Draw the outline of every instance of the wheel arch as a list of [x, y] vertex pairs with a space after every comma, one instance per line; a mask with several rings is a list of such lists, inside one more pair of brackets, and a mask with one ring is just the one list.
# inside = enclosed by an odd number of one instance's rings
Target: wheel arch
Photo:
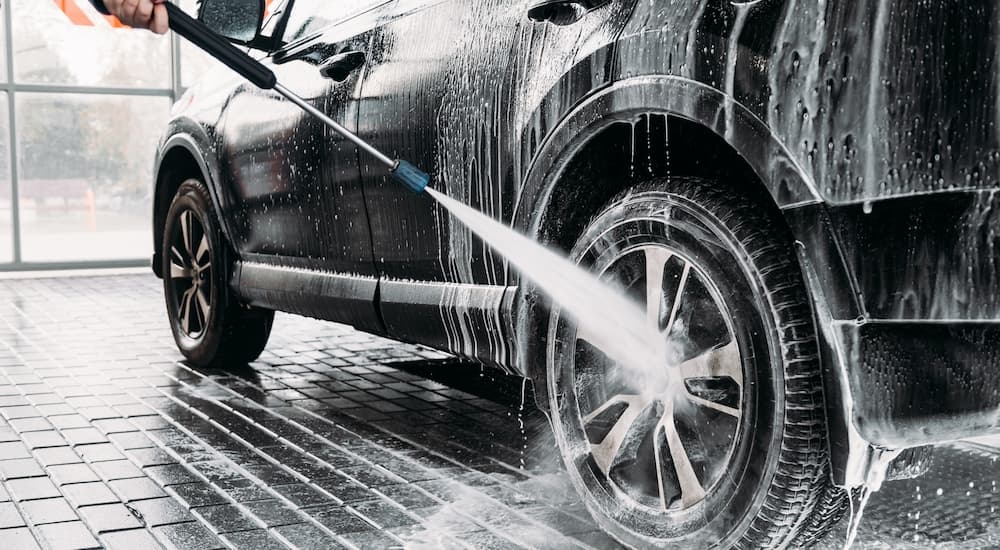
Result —
[[[203, 152], [208, 148], [208, 139], [186, 129], [177, 129], [181, 124], [176, 121], [171, 123], [171, 129], [176, 129], [160, 146], [154, 168], [155, 182], [152, 217], [153, 241], [154, 252], [152, 268], [157, 277], [162, 277], [160, 257], [162, 250], [161, 236], [164, 229], [166, 214], [179, 187], [186, 179], [197, 178], [204, 181], [218, 213], [220, 205], [216, 191], [217, 172], [206, 160]], [[227, 241], [232, 242], [230, 233], [223, 216], [218, 216], [218, 220]]]
[[[800, 166], [784, 145], [749, 110], [714, 88], [685, 78], [669, 76], [642, 76], [619, 81], [596, 91], [574, 108], [547, 136], [534, 153], [513, 213], [513, 225], [534, 236], [544, 236], [551, 219], [548, 208], [569, 185], [569, 181], [582, 167], [608, 164], [607, 157], [639, 164], [630, 177], [609, 182], [610, 196], [633, 184], [652, 161], [632, 154], [645, 146], [641, 139], [651, 137], [656, 131], [648, 121], [642, 126], [644, 118], [661, 116], [695, 134], [696, 142], [683, 144], [668, 143], [670, 151], [682, 145], [693, 152], [702, 147], [709, 147], [720, 159], [739, 165], [741, 174], [751, 175], [756, 187], [753, 192], [765, 191], [775, 206], [782, 209], [800, 205], [821, 203], [822, 199], [810, 175]], [[668, 162], [652, 168], [685, 170], [684, 175], [711, 175], [722, 171], [697, 159], [673, 158]], [[636, 130], [627, 143], [621, 139], [623, 125], [630, 125]], [[598, 162], [590, 162], [593, 151], [602, 154]]]

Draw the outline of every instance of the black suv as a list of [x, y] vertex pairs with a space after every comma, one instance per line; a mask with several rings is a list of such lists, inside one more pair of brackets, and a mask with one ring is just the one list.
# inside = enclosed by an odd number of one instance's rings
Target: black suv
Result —
[[[153, 269], [162, 277], [174, 335], [183, 354], [196, 366], [251, 361], [265, 348], [275, 309], [350, 324], [362, 330], [436, 347], [532, 379], [540, 407], [549, 414], [568, 472], [597, 522], [626, 545], [692, 548], [802, 547], [820, 538], [845, 507], [847, 489], [880, 483], [884, 464], [899, 454], [918, 464], [924, 446], [994, 430], [1000, 413], [1000, 182], [1000, 4], [993, 2], [732, 0], [288, 0], [271, 3], [264, 26], [248, 44], [284, 85], [381, 149], [433, 172], [433, 187], [564, 253], [635, 298], [662, 336], [685, 342], [675, 365], [683, 375], [683, 391], [666, 392], [628, 376], [505, 261], [424, 194], [414, 194], [391, 182], [384, 168], [273, 92], [262, 92], [225, 70], [215, 71], [181, 97], [161, 143], [156, 166]], [[262, 0], [203, 0], [209, 3], [261, 8]]]

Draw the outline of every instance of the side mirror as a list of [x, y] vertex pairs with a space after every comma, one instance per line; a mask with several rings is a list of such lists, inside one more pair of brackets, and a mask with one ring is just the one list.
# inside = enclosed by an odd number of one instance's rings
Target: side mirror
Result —
[[237, 44], [248, 45], [257, 38], [260, 32], [265, 6], [264, 0], [202, 0], [198, 12], [198, 19], [212, 31]]

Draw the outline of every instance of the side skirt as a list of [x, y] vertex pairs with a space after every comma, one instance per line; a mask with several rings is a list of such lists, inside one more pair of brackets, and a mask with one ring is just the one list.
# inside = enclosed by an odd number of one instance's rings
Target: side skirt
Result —
[[379, 310], [389, 335], [394, 338], [418, 343], [450, 352], [486, 365], [500, 368], [509, 373], [524, 375], [515, 365], [517, 355], [515, 351], [511, 315], [511, 306], [517, 287], [390, 280], [383, 279], [379, 286]]
[[386, 330], [375, 307], [375, 303], [378, 287], [378, 279], [370, 276], [350, 275], [245, 261], [238, 261], [234, 267], [231, 285], [251, 305], [288, 312], [351, 325], [360, 330], [382, 335]]
[[516, 365], [517, 359], [513, 335], [511, 308], [517, 287], [378, 279], [374, 277], [327, 272], [244, 260], [235, 264], [231, 285], [250, 305], [283, 311], [351, 325], [360, 330], [439, 349], [512, 374], [524, 375]]

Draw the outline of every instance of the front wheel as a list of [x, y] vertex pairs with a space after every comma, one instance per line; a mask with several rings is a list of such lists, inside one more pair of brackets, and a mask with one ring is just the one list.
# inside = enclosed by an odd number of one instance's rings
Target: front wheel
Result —
[[792, 244], [777, 215], [711, 182], [689, 178], [657, 180], [612, 200], [585, 230], [572, 250], [572, 259], [644, 304], [647, 319], [669, 344], [670, 356], [637, 372], [611, 361], [556, 310], [550, 314], [546, 353], [548, 397], [554, 432], [570, 477], [594, 517], [609, 533], [630, 546], [685, 548], [773, 548], [815, 540], [830, 521], [817, 528], [815, 518], [841, 506], [836, 489], [830, 488], [822, 390], [814, 322]]
[[191, 364], [201, 367], [214, 367], [244, 364], [257, 358], [266, 345], [272, 326], [274, 311], [243, 306], [228, 287], [231, 264], [227, 248], [216, 219], [208, 191], [200, 181], [192, 179], [181, 184], [167, 213], [162, 241], [162, 268], [166, 306], [174, 339], [179, 349]]

